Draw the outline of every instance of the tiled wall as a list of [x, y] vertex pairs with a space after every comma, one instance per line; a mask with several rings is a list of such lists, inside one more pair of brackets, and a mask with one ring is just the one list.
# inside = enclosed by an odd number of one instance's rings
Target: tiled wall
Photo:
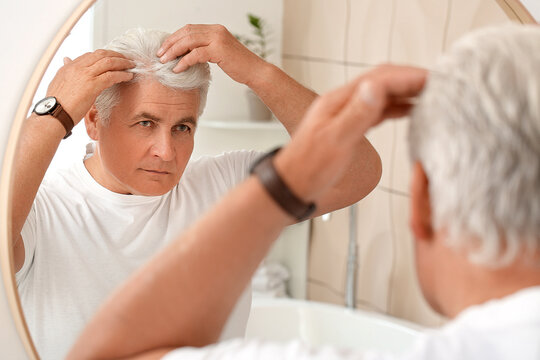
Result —
[[[283, 66], [286, 71], [305, 85], [319, 92], [324, 92], [341, 84], [381, 62], [395, 62], [430, 67], [438, 55], [462, 34], [477, 27], [508, 22], [508, 17], [494, 0], [284, 0]], [[431, 311], [422, 298], [416, 279], [413, 256], [413, 242], [408, 227], [408, 190], [409, 168], [406, 139], [407, 121], [387, 122], [366, 135], [379, 152], [383, 163], [383, 176], [377, 188], [357, 205], [359, 265], [357, 288], [357, 306], [387, 313], [426, 325], [442, 324], [443, 320]], [[309, 258], [308, 299], [344, 305], [348, 233], [348, 209], [333, 213], [327, 222], [320, 218], [313, 221]]]

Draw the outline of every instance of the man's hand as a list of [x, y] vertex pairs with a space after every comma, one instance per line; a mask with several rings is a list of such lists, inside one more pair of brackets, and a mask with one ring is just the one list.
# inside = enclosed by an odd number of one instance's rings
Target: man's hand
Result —
[[195, 64], [208, 62], [217, 64], [229, 77], [238, 82], [248, 85], [253, 78], [253, 70], [258, 66], [266, 64], [266, 62], [248, 49], [242, 44], [222, 25], [186, 25], [174, 33], [165, 40], [157, 54], [163, 64], [180, 56], [184, 56], [172, 71], [176, 72], [180, 72]]
[[131, 80], [134, 74], [126, 71], [136, 65], [133, 62], [117, 52], [106, 50], [98, 50], [91, 53], [87, 53], [73, 60], [66, 58], [64, 60], [64, 65], [57, 73], [48, 88], [47, 95], [56, 97], [72, 118], [75, 125], [79, 122], [94, 103], [98, 95], [107, 88], [117, 83]]
[[298, 129], [290, 144], [276, 156], [275, 165], [285, 181], [299, 197], [307, 201], [316, 199], [333, 185], [346, 171], [359, 145], [368, 129], [379, 124], [385, 119], [405, 116], [411, 108], [411, 98], [417, 96], [423, 88], [427, 74], [426, 70], [404, 66], [383, 65], [361, 76], [344, 86], [319, 97], [313, 104]]

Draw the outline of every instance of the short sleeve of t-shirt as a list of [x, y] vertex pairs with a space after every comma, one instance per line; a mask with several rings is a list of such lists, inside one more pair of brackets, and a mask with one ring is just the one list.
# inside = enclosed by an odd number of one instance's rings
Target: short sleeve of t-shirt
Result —
[[[248, 177], [251, 164], [263, 153], [256, 151], [243, 151], [230, 151], [217, 156], [204, 156], [191, 163], [187, 171], [194, 172], [190, 178], [204, 180], [204, 174], [211, 174], [220, 176], [220, 181], [224, 181], [229, 189], [233, 188]], [[202, 174], [197, 174], [200, 170]]]
[[34, 258], [35, 251], [36, 245], [36, 236], [38, 232], [37, 227], [36, 212], [36, 202], [34, 202], [29, 213], [21, 231], [21, 235], [24, 246], [24, 250], [25, 256], [24, 263], [22, 267], [16, 274], [16, 279], [18, 285], [27, 275], [29, 271]]

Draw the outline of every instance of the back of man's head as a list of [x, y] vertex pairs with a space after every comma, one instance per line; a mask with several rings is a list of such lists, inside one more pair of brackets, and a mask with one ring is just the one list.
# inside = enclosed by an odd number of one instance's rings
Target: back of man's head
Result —
[[[187, 90], [199, 89], [200, 94], [200, 102], [198, 114], [201, 115], [205, 107], [210, 78], [210, 72], [208, 63], [197, 64], [180, 73], [174, 73], [172, 70], [181, 58], [162, 64], [156, 54], [164, 41], [170, 34], [162, 31], [137, 28], [127, 31], [110, 42], [105, 48], [120, 53], [130, 59], [134, 60], [136, 67], [128, 71], [135, 73], [134, 79], [126, 84], [145, 79], [151, 79], [159, 81], [163, 85], [172, 89]], [[119, 102], [119, 85], [115, 85], [101, 93], [96, 100], [96, 108], [100, 118], [104, 121], [108, 120], [113, 107]]]
[[[483, 265], [498, 266], [511, 263], [522, 250], [533, 254], [540, 246], [540, 26], [509, 25], [504, 27], [483, 29], [462, 39], [439, 61], [430, 76], [423, 94], [412, 115], [409, 138], [411, 158], [421, 163], [428, 177], [434, 229], [443, 227], [448, 230], [448, 245], [468, 251], [470, 260]], [[472, 244], [465, 243], [471, 239], [480, 242]]]

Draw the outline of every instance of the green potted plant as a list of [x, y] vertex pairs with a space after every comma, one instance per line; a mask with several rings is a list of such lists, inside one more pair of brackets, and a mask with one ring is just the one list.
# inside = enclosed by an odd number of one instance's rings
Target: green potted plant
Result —
[[[263, 59], [266, 60], [271, 51], [268, 46], [268, 38], [270, 34], [266, 22], [260, 17], [250, 13], [247, 14], [248, 21], [253, 32], [251, 37], [235, 34], [235, 37], [253, 52]], [[263, 121], [271, 120], [272, 114], [268, 108], [252, 90], [248, 88], [247, 95], [249, 108], [250, 120]]]
[[247, 14], [248, 21], [253, 31], [253, 37], [248, 37], [240, 35], [236, 35], [234, 36], [253, 52], [259, 56], [263, 59], [266, 60], [271, 51], [268, 47], [268, 38], [270, 34], [265, 21], [260, 17], [250, 13]]

